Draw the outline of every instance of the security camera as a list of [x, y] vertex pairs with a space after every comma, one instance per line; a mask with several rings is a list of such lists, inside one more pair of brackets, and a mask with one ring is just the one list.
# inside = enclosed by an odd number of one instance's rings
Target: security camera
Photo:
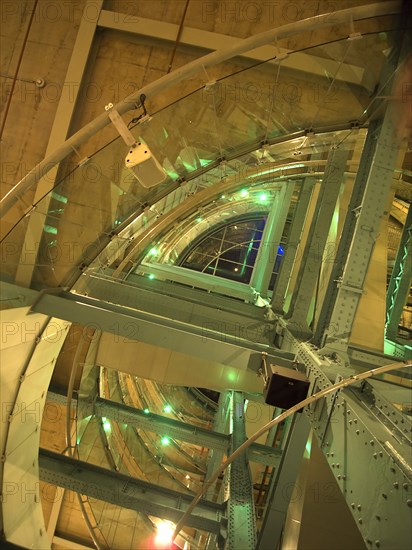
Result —
[[133, 174], [143, 187], [150, 188], [160, 184], [165, 180], [167, 176], [160, 164], [145, 142], [141, 141], [131, 145], [125, 160], [125, 165]]

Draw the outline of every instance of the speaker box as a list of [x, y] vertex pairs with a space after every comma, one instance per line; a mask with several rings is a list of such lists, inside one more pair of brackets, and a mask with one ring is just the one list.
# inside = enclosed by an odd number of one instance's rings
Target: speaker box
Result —
[[165, 180], [167, 176], [160, 164], [148, 147], [144, 142], [140, 142], [131, 146], [125, 160], [125, 165], [145, 188], [150, 188], [160, 184]]
[[266, 403], [273, 406], [284, 409], [288, 409], [295, 405], [307, 397], [310, 383], [309, 379], [303, 374], [295, 370], [270, 364], [269, 373], [269, 380], [264, 393]]

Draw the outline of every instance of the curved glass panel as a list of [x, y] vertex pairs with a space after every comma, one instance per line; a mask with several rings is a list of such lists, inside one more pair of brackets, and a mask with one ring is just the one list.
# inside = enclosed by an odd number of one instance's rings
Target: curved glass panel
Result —
[[[262, 143], [308, 129], [317, 129], [320, 120], [323, 126], [347, 125], [354, 120], [367, 121], [373, 101], [366, 77], [369, 60], [367, 52], [372, 52], [377, 75], [385, 60], [385, 53], [392, 38], [391, 33], [366, 35], [357, 41], [343, 41], [292, 53], [280, 62], [267, 61], [211, 83], [155, 114], [146, 122], [131, 129], [137, 139], [144, 139], [167, 175], [165, 182], [152, 189], [145, 189], [123, 164], [128, 149], [120, 139], [115, 140], [83, 162], [55, 185], [54, 190], [41, 199], [22, 222], [25, 228], [16, 226], [2, 242], [5, 271], [11, 279], [32, 278], [33, 287], [71, 286], [85, 268], [132, 219], [177, 188], [179, 178], [192, 178], [219, 166], [221, 174], [231, 169], [221, 161], [260, 148]], [[297, 71], [297, 59], [303, 52], [308, 64], [303, 71]], [[24, 230], [31, 234], [31, 241], [17, 238]], [[206, 179], [208, 185], [217, 180], [213, 177]], [[12, 220], [21, 206], [16, 206], [15, 214], [9, 213]], [[22, 202], [30, 206], [32, 199]]]

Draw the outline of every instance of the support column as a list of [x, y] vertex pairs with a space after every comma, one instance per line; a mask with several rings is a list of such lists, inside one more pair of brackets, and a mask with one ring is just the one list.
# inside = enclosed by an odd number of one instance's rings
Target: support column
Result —
[[386, 317], [385, 336], [390, 340], [396, 341], [398, 336], [398, 327], [402, 312], [409, 294], [411, 285], [412, 269], [412, 254], [411, 250], [412, 240], [412, 208], [410, 204], [402, 234], [391, 277], [387, 292], [386, 307]]
[[287, 182], [276, 195], [268, 215], [257, 256], [250, 282], [250, 287], [254, 288], [261, 296], [267, 296], [271, 277], [286, 220], [287, 215], [294, 188], [294, 182]]
[[335, 281], [342, 275], [346, 260], [348, 256], [356, 225], [356, 215], [361, 205], [369, 171], [372, 161], [376, 146], [376, 133], [380, 127], [381, 121], [377, 120], [370, 123], [359, 166], [356, 176], [346, 218], [344, 224], [335, 257], [334, 265], [330, 277], [329, 282], [319, 315], [314, 337], [314, 341], [318, 346], [322, 342], [326, 328], [329, 324], [338, 291]]
[[410, 52], [411, 43], [409, 34], [405, 31], [395, 41], [383, 71], [380, 96], [384, 98], [383, 113], [378, 123], [371, 123], [371, 127], [376, 129], [373, 135], [376, 145], [373, 156], [362, 157], [363, 171], [367, 174], [365, 188], [360, 205], [355, 211], [356, 223], [348, 255], [346, 257], [342, 276], [333, 282], [338, 288], [328, 326], [324, 328], [322, 353], [338, 352], [348, 362], [347, 348], [359, 303], [364, 292], [365, 281], [375, 244], [378, 237], [383, 216], [386, 215], [387, 202], [391, 188], [394, 169], [405, 140], [400, 127], [402, 118], [405, 114], [402, 110], [402, 102], [391, 95], [396, 87], [394, 83], [399, 65]]
[[280, 265], [280, 269], [274, 287], [272, 301], [272, 308], [277, 313], [283, 313], [284, 303], [290, 280], [291, 273], [296, 260], [302, 233], [308, 211], [311, 198], [315, 182], [315, 178], [311, 176], [305, 179], [302, 183], [302, 187], [296, 207], [295, 212], [288, 237], [288, 241], [285, 250], [284, 256]]
[[268, 505], [256, 547], [256, 550], [276, 550], [280, 542], [286, 518], [287, 511], [301, 464], [306, 443], [309, 435], [310, 425], [306, 415], [302, 414], [295, 414], [289, 431], [285, 449], [282, 457], [281, 462], [271, 483]]
[[[230, 403], [230, 393], [227, 391], [222, 391], [219, 396], [218, 407], [213, 424], [213, 431], [224, 434], [228, 433], [229, 426], [228, 419], [229, 421]], [[205, 479], [209, 479], [213, 473], [222, 462], [225, 455], [224, 451], [217, 449], [211, 449], [210, 457], [208, 461], [207, 471]], [[206, 490], [205, 498], [212, 501], [217, 500], [214, 498], [216, 489], [213, 485]]]
[[309, 315], [319, 274], [324, 251], [344, 176], [349, 151], [342, 149], [332, 149], [329, 154], [318, 199], [317, 215], [313, 219], [297, 279], [296, 289], [293, 295], [288, 315], [293, 323], [297, 325], [301, 331], [309, 331], [310, 320]]
[[[247, 456], [243, 453], [233, 461], [230, 467], [229, 485], [230, 489], [230, 496], [228, 504], [228, 550], [254, 550], [256, 546], [256, 533], [255, 512], [253, 494], [253, 486]], [[244, 411], [244, 398], [242, 393], [238, 392], [233, 392], [232, 403], [232, 421], [233, 425], [232, 438], [232, 446], [231, 451], [234, 452], [246, 439]]]

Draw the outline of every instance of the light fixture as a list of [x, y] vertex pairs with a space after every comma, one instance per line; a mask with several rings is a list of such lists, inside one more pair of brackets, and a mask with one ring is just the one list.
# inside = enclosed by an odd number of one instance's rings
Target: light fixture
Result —
[[176, 526], [174, 523], [167, 521], [162, 521], [157, 524], [157, 533], [155, 538], [155, 542], [156, 548], [163, 548], [170, 547], [173, 541], [174, 530]]

